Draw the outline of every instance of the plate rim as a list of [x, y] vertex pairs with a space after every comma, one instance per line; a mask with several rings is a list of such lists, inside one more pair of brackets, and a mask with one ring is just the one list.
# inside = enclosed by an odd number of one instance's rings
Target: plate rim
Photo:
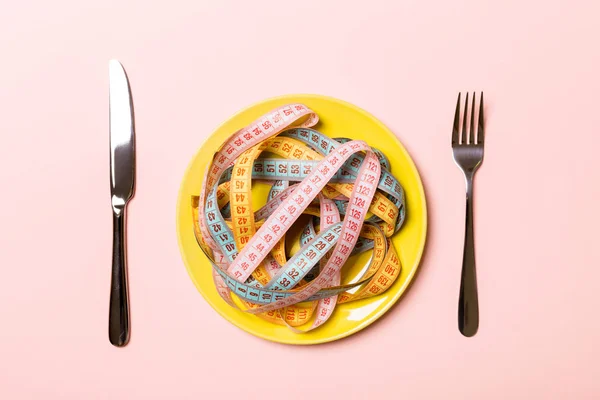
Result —
[[330, 96], [318, 94], [296, 93], [271, 97], [255, 102], [238, 110], [215, 127], [204, 141], [208, 141], [212, 135], [231, 120], [250, 109], [268, 102], [286, 100], [297, 102], [294, 98], [302, 97], [315, 98], [341, 104], [371, 119], [391, 137], [399, 146], [404, 153], [412, 169], [416, 172], [419, 194], [422, 205], [422, 223], [423, 229], [419, 240], [422, 244], [418, 250], [415, 260], [415, 266], [407, 276], [406, 281], [393, 297], [383, 305], [377, 313], [361, 322], [353, 328], [335, 335], [304, 342], [285, 340], [287, 339], [278, 340], [258, 331], [246, 329], [238, 324], [235, 319], [229, 317], [226, 313], [222, 312], [200, 288], [185, 257], [180, 219], [184, 184], [199, 151], [202, 146], [196, 150], [188, 163], [179, 187], [176, 206], [176, 231], [180, 256], [188, 274], [196, 289], [213, 310], [230, 323], [246, 333], [274, 343], [288, 344], [302, 346], [321, 344], [335, 341], [352, 335], [364, 329], [379, 319], [389, 311], [407, 291], [420, 267], [427, 244], [428, 222], [428, 214], [427, 201], [420, 173], [410, 154], [396, 135], [381, 121], [371, 113], [352, 103]]

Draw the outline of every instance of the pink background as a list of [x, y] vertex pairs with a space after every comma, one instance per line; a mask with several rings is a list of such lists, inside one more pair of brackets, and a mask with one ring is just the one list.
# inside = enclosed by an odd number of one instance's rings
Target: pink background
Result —
[[[47, 399], [258, 398], [267, 393], [293, 398], [504, 399], [590, 399], [599, 397], [600, 284], [597, 200], [600, 194], [600, 100], [599, 6], [595, 1], [334, 1], [312, 0], [284, 1], [112, 1], [4, 1], [0, 13], [0, 187], [0, 268], [0, 399]], [[203, 300], [188, 277], [180, 257], [175, 232], [175, 205], [181, 177], [192, 155], [217, 125], [241, 108], [267, 97], [296, 92], [325, 94], [344, 99], [370, 111], [396, 132], [419, 166], [428, 196], [430, 219], [428, 245], [420, 273], [410, 291], [387, 316], [367, 330], [340, 342], [314, 347], [294, 347], [270, 343], [248, 335], [220, 318]], [[128, 215], [132, 337], [129, 347], [117, 349], [108, 344], [107, 325], [111, 245], [108, 160], [108, 59], [119, 58], [128, 70], [136, 102], [138, 145], [138, 187]], [[487, 155], [476, 181], [476, 233], [481, 315], [480, 333], [469, 340], [457, 331], [457, 307], [464, 220], [463, 180], [450, 155], [450, 133], [457, 91], [485, 90], [487, 104]], [[256, 368], [254, 360], [269, 360], [267, 371]]]

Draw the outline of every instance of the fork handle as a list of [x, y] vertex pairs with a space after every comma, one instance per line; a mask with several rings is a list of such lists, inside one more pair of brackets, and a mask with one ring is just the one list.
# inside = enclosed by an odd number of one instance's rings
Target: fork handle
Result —
[[479, 324], [479, 313], [478, 298], [476, 276], [476, 268], [474, 246], [473, 221], [473, 175], [466, 175], [466, 222], [464, 248], [460, 290], [459, 298], [458, 321], [460, 331], [465, 337], [470, 337], [476, 334]]
[[124, 346], [129, 342], [129, 315], [128, 292], [126, 256], [125, 235], [125, 207], [122, 208], [113, 210], [113, 248], [112, 271], [110, 300], [109, 317], [109, 339], [112, 344], [119, 347]]

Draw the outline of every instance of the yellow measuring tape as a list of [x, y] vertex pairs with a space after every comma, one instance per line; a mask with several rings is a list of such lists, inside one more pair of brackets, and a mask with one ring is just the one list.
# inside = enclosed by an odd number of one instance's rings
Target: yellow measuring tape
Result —
[[[273, 111], [233, 135], [215, 155], [209, 167], [201, 195], [191, 198], [194, 233], [198, 243], [213, 265], [215, 284], [223, 299], [232, 306], [278, 325], [286, 325], [296, 332], [305, 332], [321, 325], [330, 317], [336, 305], [379, 295], [389, 288], [399, 276], [401, 268], [399, 256], [390, 238], [401, 226], [405, 216], [404, 193], [400, 185], [386, 168], [387, 162], [382, 154], [360, 141], [334, 140], [308, 127], [316, 121], [316, 115], [303, 105], [288, 105]], [[343, 268], [351, 254], [373, 252], [369, 263], [356, 277], [345, 276]], [[253, 180], [274, 185], [269, 201], [260, 208], [253, 197]], [[299, 221], [306, 225], [300, 239], [285, 233]], [[304, 123], [293, 126], [300, 119]]]

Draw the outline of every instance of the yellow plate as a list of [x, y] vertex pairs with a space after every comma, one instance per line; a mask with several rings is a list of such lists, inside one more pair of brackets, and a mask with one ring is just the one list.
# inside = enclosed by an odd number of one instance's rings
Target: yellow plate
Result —
[[[239, 112], [219, 127], [202, 146], [189, 165], [182, 182], [177, 205], [177, 230], [181, 253], [189, 274], [198, 290], [215, 310], [233, 324], [249, 333], [271, 341], [292, 344], [314, 344], [332, 341], [348, 336], [368, 326], [384, 314], [403, 294], [416, 272], [425, 245], [427, 220], [425, 196], [419, 174], [408, 153], [392, 132], [373, 116], [352, 104], [329, 97], [314, 95], [288, 95], [263, 101]], [[271, 110], [288, 103], [303, 103], [319, 115], [321, 122], [314, 128], [331, 137], [345, 137], [364, 140], [371, 146], [382, 150], [390, 160], [392, 174], [400, 181], [405, 190], [407, 218], [402, 228], [392, 239], [399, 254], [402, 265], [401, 274], [393, 286], [381, 295], [337, 306], [331, 318], [322, 326], [305, 334], [294, 333], [284, 326], [279, 326], [232, 308], [221, 299], [214, 286], [211, 271], [211, 264], [199, 248], [194, 237], [190, 198], [199, 193], [204, 172], [214, 153], [231, 134]], [[369, 258], [369, 254], [359, 256], [353, 269], [359, 269]]]

